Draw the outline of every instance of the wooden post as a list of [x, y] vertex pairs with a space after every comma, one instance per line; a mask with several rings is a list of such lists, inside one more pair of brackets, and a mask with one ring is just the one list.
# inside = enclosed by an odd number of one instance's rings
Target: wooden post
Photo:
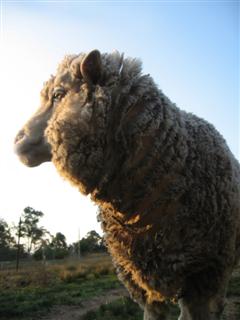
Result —
[[78, 234], [78, 244], [77, 248], [78, 252], [77, 253], [79, 261], [81, 256], [80, 243], [80, 229], [79, 227]]
[[17, 246], [16, 262], [16, 271], [18, 271], [19, 267], [20, 251], [20, 246], [21, 230], [21, 223], [22, 225], [21, 216], [19, 222], [18, 226], [18, 230], [17, 237], [18, 235]]

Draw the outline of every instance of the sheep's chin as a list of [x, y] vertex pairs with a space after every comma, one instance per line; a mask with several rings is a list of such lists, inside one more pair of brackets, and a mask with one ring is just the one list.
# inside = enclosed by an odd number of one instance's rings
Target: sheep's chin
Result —
[[50, 145], [46, 143], [42, 143], [38, 142], [40, 143], [17, 143], [15, 146], [15, 152], [18, 156], [21, 162], [25, 165], [29, 167], [35, 167], [41, 165], [42, 163], [51, 161], [52, 157], [51, 152]]
[[24, 155], [20, 155], [19, 158], [22, 163], [28, 167], [36, 167], [42, 164], [43, 163], [51, 161], [51, 159], [47, 159], [47, 158], [40, 155], [41, 156], [34, 158], [36, 157], [33, 157], [29, 156], [31, 157]]

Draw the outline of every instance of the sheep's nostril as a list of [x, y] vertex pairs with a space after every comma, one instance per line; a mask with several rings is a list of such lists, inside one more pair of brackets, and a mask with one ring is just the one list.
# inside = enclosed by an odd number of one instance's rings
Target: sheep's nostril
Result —
[[16, 137], [14, 141], [15, 145], [17, 143], [25, 137], [25, 133], [24, 130], [23, 130], [19, 131], [19, 132]]

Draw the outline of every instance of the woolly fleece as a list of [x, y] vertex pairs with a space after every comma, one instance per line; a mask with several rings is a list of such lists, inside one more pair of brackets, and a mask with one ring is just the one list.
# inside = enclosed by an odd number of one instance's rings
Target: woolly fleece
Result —
[[[117, 52], [110, 54], [101, 54], [101, 65], [93, 83], [87, 82], [81, 69], [86, 54], [66, 56], [59, 66], [56, 74], [45, 84], [41, 94], [42, 103], [37, 115], [47, 112], [48, 118], [41, 132], [50, 147], [52, 161], [61, 175], [78, 187], [83, 194], [91, 194], [91, 199], [99, 205], [99, 215], [107, 245], [118, 271], [119, 277], [125, 284], [133, 298], [142, 306], [149, 305], [166, 300], [201, 296], [212, 297], [220, 291], [224, 291], [233, 268], [236, 264], [240, 254], [240, 167], [223, 138], [211, 124], [195, 115], [182, 111], [159, 90], [151, 77], [141, 73], [141, 62], [137, 59], [125, 58]], [[64, 92], [59, 100], [53, 99], [56, 88]], [[22, 131], [27, 131], [32, 121], [31, 119]], [[150, 317], [144, 319], [161, 319], [155, 316]]]

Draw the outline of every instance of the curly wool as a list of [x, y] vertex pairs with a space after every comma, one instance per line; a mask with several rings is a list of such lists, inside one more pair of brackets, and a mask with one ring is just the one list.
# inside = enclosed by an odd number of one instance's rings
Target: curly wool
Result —
[[221, 135], [206, 121], [179, 109], [159, 90], [150, 76], [141, 74], [141, 63], [135, 59], [125, 59], [116, 51], [112, 54], [102, 54], [103, 73], [100, 82], [96, 86], [89, 87], [79, 78], [77, 65], [82, 61], [84, 54], [66, 57], [58, 69], [57, 74], [46, 84], [42, 94], [43, 101], [51, 87], [64, 86], [68, 91], [50, 120], [45, 134], [52, 148], [52, 160], [61, 174], [75, 185], [85, 194], [91, 193], [91, 197], [99, 206], [99, 216], [105, 235], [106, 242], [118, 271], [120, 279], [124, 282], [134, 299], [142, 304], [176, 298], [188, 290], [190, 281], [194, 282], [194, 276], [201, 274], [199, 281], [206, 295], [210, 295], [222, 283], [226, 269], [232, 269], [240, 255], [240, 168]]

